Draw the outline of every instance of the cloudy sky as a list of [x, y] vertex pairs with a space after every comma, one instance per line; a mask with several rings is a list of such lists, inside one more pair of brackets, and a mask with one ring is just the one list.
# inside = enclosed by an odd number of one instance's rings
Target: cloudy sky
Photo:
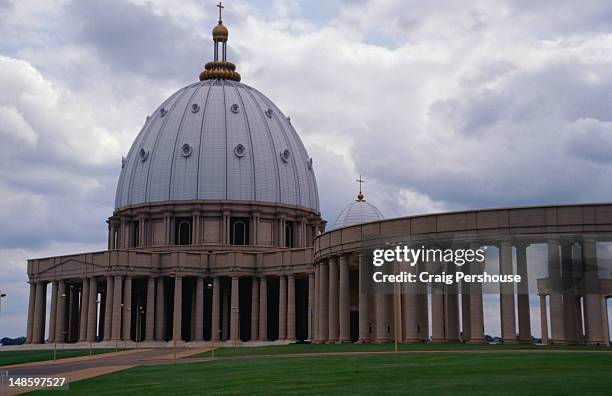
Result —
[[[366, 196], [388, 217], [438, 211], [516, 205], [610, 201], [612, 168], [612, 4], [608, 1], [450, 1], [364, 0], [242, 1], [226, 1], [225, 20], [230, 29], [229, 58], [236, 63], [244, 82], [263, 91], [290, 117], [315, 161], [323, 216], [333, 224], [336, 214], [356, 194], [355, 176], [364, 174]], [[177, 89], [195, 81], [212, 51], [210, 31], [216, 20], [215, 1], [131, 0], [63, 1], [55, 0], [0, 0], [0, 243], [0, 290], [9, 294], [0, 312], [0, 336], [24, 335], [27, 298], [25, 259], [105, 248], [106, 218], [112, 213], [114, 193], [122, 159], [148, 114]]]

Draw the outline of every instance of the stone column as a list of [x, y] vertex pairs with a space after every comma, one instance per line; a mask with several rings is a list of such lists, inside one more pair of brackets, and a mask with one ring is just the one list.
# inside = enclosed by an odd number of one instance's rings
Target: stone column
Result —
[[157, 288], [155, 316], [155, 340], [160, 341], [164, 341], [165, 339], [166, 318], [165, 311], [165, 298], [164, 277], [158, 277], [157, 280]]
[[110, 341], [112, 338], [113, 306], [114, 288], [114, 280], [112, 276], [107, 276], [106, 281], [105, 305], [104, 326], [104, 341]]
[[432, 287], [431, 293], [431, 310], [432, 342], [445, 342], [444, 313], [444, 293], [441, 285]]
[[287, 321], [287, 277], [283, 275], [279, 277], [279, 339], [282, 340], [286, 339]]
[[51, 305], [49, 323], [49, 333], [48, 342], [55, 342], [56, 332], [57, 305], [58, 301], [58, 282], [53, 280], [52, 284], [52, 288]]
[[549, 344], [548, 327], [547, 308], [546, 299], [546, 295], [539, 295], [540, 305], [540, 310], [541, 332], [541, 344]]
[[[512, 343], [516, 342], [516, 328], [515, 315], [514, 292], [514, 283], [500, 283], [500, 310], [502, 337], [502, 341], [505, 343]], [[512, 249], [512, 242], [508, 240], [501, 241], [501, 246], [499, 252], [499, 261], [500, 275], [506, 274], [508, 275], [513, 274]]]
[[182, 340], [182, 276], [178, 275], [175, 275], [174, 303], [173, 318], [173, 340], [180, 341]]
[[122, 298], [123, 280], [121, 276], [116, 276], [114, 280], [114, 292], [112, 301], [113, 305], [112, 326], [112, 340], [115, 341], [121, 340], [121, 330], [122, 308]]
[[367, 289], [368, 275], [368, 269], [366, 261], [361, 253], [358, 257], [359, 267], [359, 298], [358, 302], [359, 318], [359, 342], [364, 343], [370, 341], [369, 328], [369, 305]]
[[548, 240], [548, 266], [549, 278], [551, 289], [549, 300], [550, 306], [550, 320], [551, 330], [550, 339], [551, 343], [565, 343], [565, 339], [563, 317], [563, 299], [561, 293], [562, 289], [561, 270], [559, 250], [559, 242], [556, 240]]
[[328, 340], [329, 332], [329, 268], [327, 263], [324, 259], [319, 265], [320, 278], [319, 287], [319, 310], [318, 317], [320, 340], [321, 342], [325, 342]]
[[563, 315], [564, 333], [566, 342], [571, 343], [576, 343], [578, 340], [578, 336], [576, 302], [576, 295], [574, 291], [573, 266], [572, 249], [572, 242], [566, 242], [561, 245], [562, 255], [562, 281]]
[[89, 302], [89, 282], [87, 278], [83, 278], [82, 280], [81, 295], [80, 318], [79, 341], [83, 342], [87, 341], [87, 327], [88, 312]]
[[265, 276], [261, 276], [259, 283], [259, 299], [260, 297], [259, 304], [259, 339], [262, 341], [268, 341], [267, 326], [267, 280]]
[[231, 285], [231, 313], [230, 318], [231, 322], [230, 331], [230, 340], [235, 342], [239, 341], [239, 331], [240, 327], [239, 323], [240, 313], [239, 308], [239, 276], [232, 276]]
[[[445, 311], [446, 321], [446, 340], [449, 342], [459, 342], [459, 310], [457, 290], [457, 285], [453, 280], [453, 284], [447, 285], [446, 292], [446, 297], [445, 301], [446, 305]], [[456, 266], [454, 263], [450, 263], [447, 267], [447, 273], [455, 276], [456, 270]]]
[[521, 243], [516, 246], [517, 252], [517, 274], [521, 276], [521, 281], [518, 286], [518, 295], [517, 299], [519, 324], [519, 331], [518, 340], [522, 343], [532, 343], [530, 320], [529, 287], [528, 281], [527, 258], [527, 250], [528, 244]]
[[57, 314], [55, 322], [55, 340], [59, 343], [65, 343], [65, 322], [66, 300], [66, 296], [65, 281], [61, 279], [58, 283], [57, 310]]
[[123, 341], [130, 341], [131, 339], [132, 300], [132, 277], [126, 277], [125, 282], [124, 288], [123, 305]]
[[387, 341], [387, 321], [386, 308], [385, 304], [386, 296], [381, 289], [380, 287], [375, 296], [376, 311], [375, 342], [382, 343]]
[[328, 302], [329, 306], [329, 328], [328, 342], [334, 342], [338, 341], [338, 335], [339, 325], [338, 321], [339, 317], [338, 312], [338, 302], [339, 297], [338, 290], [338, 270], [337, 259], [333, 257], [329, 259], [329, 298]]
[[314, 308], [312, 312], [313, 338], [311, 339], [315, 342], [319, 342], [321, 338], [319, 328], [320, 306], [319, 300], [320, 296], [320, 266], [316, 261], [314, 264], [314, 273], [315, 271], [314, 280]]
[[601, 311], [602, 299], [605, 306], [605, 299], [600, 296], [600, 281], [598, 271], [598, 262], [596, 244], [596, 239], [585, 238], [583, 245], [584, 275], [585, 288], [584, 303], [584, 311], [586, 335], [586, 342], [589, 344], [602, 344], [607, 345], [609, 336], [609, 330], [607, 330], [607, 315], [604, 315], [605, 311]]
[[28, 311], [27, 330], [26, 341], [28, 344], [33, 342], [33, 333], [35, 312], [36, 292], [36, 283], [29, 281], [29, 298]]
[[[482, 287], [482, 283], [478, 282], [470, 283], [469, 289], [470, 291], [469, 299], [470, 309], [470, 328], [471, 332], [470, 337], [470, 343], [480, 343], [484, 342], [484, 329], [483, 308]], [[471, 264], [472, 274], [479, 274], [483, 271], [485, 263], [472, 262]]]
[[295, 318], [295, 276], [291, 273], [287, 278], [287, 336], [286, 338], [291, 341], [293, 341], [296, 339]]
[[[418, 318], [418, 305], [416, 289], [416, 284], [408, 283], [404, 283], [401, 285], [402, 289], [402, 305], [403, 335], [402, 340], [405, 342], [415, 342], [419, 341], [418, 326], [419, 321]], [[416, 266], [407, 265], [406, 271], [413, 274], [416, 274]]]
[[97, 296], [97, 279], [93, 277], [89, 279], [89, 292], [88, 307], [87, 330], [87, 336], [86, 338], [88, 342], [97, 342], [97, 336], [96, 332], [97, 328], [97, 303], [98, 305]]
[[149, 276], [147, 284], [146, 316], [145, 333], [145, 341], [153, 341], [155, 338], [155, 277]]
[[220, 341], [220, 325], [219, 321], [220, 317], [220, 282], [218, 276], [213, 276], [212, 302], [211, 327], [211, 341]]
[[222, 303], [221, 306], [222, 307], [221, 312], [221, 340], [225, 341], [229, 340], [229, 327], [228, 327], [230, 319], [229, 312], [231, 310], [230, 303], [229, 295], [227, 289], [222, 289], [221, 292]]
[[307, 339], [313, 342], [314, 338], [314, 316], [315, 294], [315, 282], [313, 273], [308, 273], [308, 316], [307, 320], [308, 326], [308, 332]]
[[348, 255], [341, 255], [339, 258], [339, 331], [340, 329], [339, 338], [339, 342], [347, 342], [351, 341], [350, 336], [350, 306], [349, 276]]
[[46, 283], [42, 282], [36, 282], [35, 306], [34, 311], [32, 343], [44, 343], [45, 327], [45, 318], [46, 308], [45, 303], [46, 287]]
[[204, 277], [198, 277], [196, 283], [195, 306], [195, 315], [194, 319], [195, 325], [195, 332], [194, 341], [203, 341], [204, 329]]
[[251, 334], [250, 341], [258, 340], [259, 336], [259, 286], [259, 282], [257, 278], [253, 276], [252, 281], [251, 309]]

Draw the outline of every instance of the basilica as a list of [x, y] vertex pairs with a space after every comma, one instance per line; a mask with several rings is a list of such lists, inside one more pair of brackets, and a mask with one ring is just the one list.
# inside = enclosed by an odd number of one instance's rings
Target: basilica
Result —
[[[113, 214], [108, 219], [108, 248], [102, 251], [28, 260], [27, 268], [30, 288], [27, 328], [27, 343], [93, 343], [128, 346], [207, 345], [259, 345], [268, 343], [315, 342], [484, 342], [483, 289], [478, 283], [445, 286], [441, 288], [409, 290], [405, 284], [390, 291], [376, 291], [369, 285], [372, 269], [369, 253], [376, 248], [405, 242], [431, 246], [493, 247], [498, 253], [498, 274], [519, 275], [534, 288], [500, 284], [498, 292], [501, 341], [533, 343], [530, 294], [539, 302], [541, 343], [579, 343], [608, 344], [609, 334], [606, 301], [612, 294], [610, 274], [600, 270], [597, 244], [612, 241], [612, 204], [593, 204], [477, 210], [386, 219], [362, 192], [339, 213], [332, 226], [321, 218], [315, 170], [317, 161], [310, 157], [291, 121], [263, 92], [243, 83], [235, 65], [227, 59], [228, 29], [223, 23], [220, 10], [218, 23], [212, 31], [213, 58], [199, 75], [199, 80], [175, 92], [150, 113], [121, 164]], [[536, 245], [544, 246], [548, 253], [546, 276], [532, 277], [527, 251]], [[483, 274], [484, 264], [466, 266], [462, 271], [474, 275]]]

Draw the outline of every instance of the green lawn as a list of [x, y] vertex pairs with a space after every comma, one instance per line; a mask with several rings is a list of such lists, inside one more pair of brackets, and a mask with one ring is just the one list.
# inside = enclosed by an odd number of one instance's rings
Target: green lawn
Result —
[[533, 395], [574, 394], [589, 395], [594, 394], [609, 395], [612, 388], [612, 353], [580, 352], [566, 353], [550, 351], [545, 353], [502, 352], [498, 353], [428, 353], [349, 356], [285, 357], [268, 357], [222, 360], [187, 364], [143, 366], [76, 383], [70, 384], [70, 394], [103, 395], [141, 394], [146, 391], [147, 396], [175, 394], [269, 394], [288, 393], [311, 394], [381, 394], [398, 393], [421, 394], [467, 394], [471, 395], [510, 394]]
[[[53, 350], [35, 350], [13, 351], [2, 351], [0, 348], [0, 367], [9, 365], [40, 361], [51, 360], [53, 359]], [[89, 349], [57, 349], [57, 358], [59, 359], [89, 355]], [[114, 352], [116, 349], [93, 349], [93, 354], [98, 354], [110, 352]]]
[[[343, 344], [297, 344], [259, 347], [236, 347], [220, 348], [215, 350], [215, 356], [244, 356], [290, 354], [317, 353], [350, 352], [367, 352], [390, 351], [394, 351], [394, 344], [390, 343], [384, 344], [356, 344], [347, 343]], [[397, 345], [400, 351], [419, 351], [478, 350], [522, 350], [526, 349], [547, 350], [599, 350], [610, 351], [610, 348], [599, 346], [567, 345], [556, 345], [512, 344], [470, 344], [450, 343], [446, 344], [434, 343], [421, 344], [423, 343], [401, 344]], [[193, 357], [208, 357], [212, 354], [208, 352]]]

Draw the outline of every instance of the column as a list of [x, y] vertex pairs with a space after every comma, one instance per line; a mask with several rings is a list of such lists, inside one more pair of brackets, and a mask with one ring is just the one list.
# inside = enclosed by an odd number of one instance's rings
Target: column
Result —
[[432, 285], [431, 296], [431, 311], [432, 319], [431, 317], [432, 335], [432, 342], [445, 342], [444, 314], [444, 295], [443, 291], [442, 286], [438, 285]]
[[314, 315], [315, 293], [315, 282], [313, 273], [309, 273], [308, 276], [308, 316], [307, 320], [308, 326], [308, 332], [307, 339], [314, 342]]
[[220, 328], [219, 324], [220, 312], [220, 284], [218, 276], [214, 276], [213, 279], [212, 302], [211, 325], [211, 341], [220, 341]]
[[[470, 316], [471, 318], [470, 307], [469, 282], [462, 282], [461, 287], [461, 322], [462, 326], [461, 335], [461, 341], [466, 342], [470, 341], [471, 331], [470, 323], [471, 324]], [[466, 274], [469, 274], [470, 269], [469, 264], [465, 264], [463, 269]]]
[[173, 340], [180, 341], [182, 340], [182, 277], [179, 275], [175, 275], [174, 305], [173, 316]]
[[97, 337], [96, 333], [97, 327], [97, 279], [93, 277], [89, 279], [89, 292], [88, 307], [87, 330], [87, 334], [86, 338], [88, 342], [97, 342]]
[[131, 339], [132, 300], [132, 277], [126, 277], [125, 282], [124, 288], [123, 305], [123, 341], [130, 341]]
[[295, 320], [295, 276], [291, 273], [287, 278], [287, 336], [286, 338], [291, 341], [294, 341], [296, 337]]
[[319, 312], [317, 316], [318, 317], [320, 341], [325, 342], [328, 340], [329, 332], [329, 274], [328, 265], [326, 260], [322, 260], [319, 264], [320, 277], [319, 288]]
[[565, 339], [563, 319], [563, 300], [561, 292], [562, 288], [561, 271], [559, 249], [559, 242], [556, 240], [548, 240], [548, 270], [551, 289], [549, 297], [550, 308], [550, 322], [551, 330], [550, 339], [551, 343], [565, 343]]
[[44, 343], [45, 315], [46, 308], [45, 306], [46, 284], [43, 282], [37, 282], [36, 285], [35, 304], [34, 313], [32, 343]]
[[364, 343], [370, 341], [369, 328], [369, 306], [367, 289], [368, 275], [367, 264], [362, 253], [358, 257], [359, 273], [359, 298], [358, 302], [359, 320], [359, 342]]
[[106, 294], [104, 322], [104, 341], [110, 341], [112, 338], [112, 330], [113, 314], [114, 280], [112, 276], [107, 276], [106, 281]]
[[[512, 343], [516, 342], [516, 328], [515, 317], [514, 294], [514, 283], [500, 283], [500, 310], [502, 337], [502, 341], [505, 343]], [[500, 262], [499, 266], [500, 270], [500, 274], [513, 274], [512, 249], [512, 242], [508, 240], [501, 242], [499, 257]]]
[[28, 311], [27, 330], [26, 343], [33, 343], [33, 333], [35, 312], [36, 290], [36, 283], [29, 281], [29, 298]]
[[516, 245], [517, 253], [517, 274], [521, 276], [521, 281], [518, 287], [518, 295], [517, 300], [518, 308], [519, 330], [518, 341], [524, 343], [531, 343], [532, 341], [530, 323], [529, 289], [527, 263], [527, 250], [528, 244], [521, 243]]
[[49, 323], [49, 333], [48, 342], [54, 342], [56, 337], [55, 333], [56, 329], [57, 307], [58, 297], [58, 282], [53, 280], [52, 284], [52, 288], [51, 305]]
[[259, 317], [259, 339], [262, 341], [267, 341], [268, 337], [267, 332], [267, 280], [265, 276], [261, 276], [259, 283], [259, 299], [259, 310], [260, 308]]
[[[402, 307], [403, 333], [402, 340], [405, 342], [416, 342], [419, 340], [418, 327], [418, 306], [416, 284], [408, 283], [404, 283], [401, 285], [402, 291]], [[406, 270], [409, 273], [416, 274], [416, 266], [407, 265]]]
[[383, 291], [381, 286], [377, 291], [375, 295], [376, 315], [375, 338], [375, 342], [380, 343], [387, 341], [387, 329], [386, 308], [385, 304], [386, 296]]
[[258, 278], [254, 277], [252, 279], [251, 311], [251, 336], [250, 341], [256, 341], [259, 337], [259, 283]]
[[341, 255], [339, 258], [339, 331], [340, 329], [339, 338], [339, 342], [347, 342], [351, 341], [350, 336], [350, 311], [349, 276], [348, 255]]
[[165, 311], [165, 298], [164, 277], [158, 277], [157, 280], [157, 288], [155, 317], [155, 341], [164, 341], [165, 339], [166, 318]]
[[[470, 328], [471, 332], [470, 337], [470, 343], [480, 343], [484, 342], [484, 328], [483, 309], [482, 288], [482, 284], [479, 282], [475, 282], [470, 284], [469, 288], [470, 292], [469, 296], [470, 310]], [[485, 263], [472, 262], [471, 264], [472, 274], [478, 274], [482, 273], [485, 265]]]
[[[446, 340], [450, 342], [459, 342], [459, 310], [457, 290], [457, 284], [453, 281], [451, 285], [446, 285], [446, 306], [445, 310], [446, 322]], [[456, 270], [456, 266], [454, 263], [450, 263], [447, 267], [447, 273], [455, 276]]]
[[123, 280], [121, 276], [115, 276], [114, 282], [114, 292], [112, 300], [113, 309], [112, 318], [112, 333], [111, 337], [113, 341], [117, 341], [121, 339], [121, 329], [122, 305], [121, 307], [122, 298]]
[[66, 299], [65, 281], [61, 279], [58, 283], [57, 310], [57, 316], [55, 322], [55, 341], [59, 343], [65, 343], [65, 321]]
[[204, 277], [198, 277], [196, 284], [195, 307], [195, 315], [194, 319], [195, 325], [195, 334], [194, 341], [203, 341], [204, 329]]
[[151, 276], [148, 277], [147, 288], [146, 313], [145, 336], [145, 341], [153, 341], [155, 338], [155, 278]]
[[233, 342], [239, 341], [239, 317], [240, 319], [239, 310], [239, 276], [232, 276], [231, 283], [231, 312], [230, 319], [231, 323], [230, 330], [230, 340], [235, 341]]
[[222, 289], [221, 292], [222, 303], [221, 306], [222, 307], [221, 314], [221, 340], [225, 341], [229, 340], [229, 330], [228, 325], [230, 320], [229, 311], [231, 310], [228, 292], [226, 289]]
[[279, 277], [279, 314], [279, 339], [282, 340], [286, 339], [287, 335], [286, 333], [287, 327], [287, 277], [283, 275]]
[[81, 295], [80, 318], [79, 341], [84, 342], [87, 340], [87, 321], [88, 317], [89, 295], [89, 282], [87, 278], [83, 278], [82, 280]]
[[336, 257], [329, 258], [329, 295], [328, 300], [329, 308], [328, 317], [329, 315], [328, 330], [328, 342], [334, 342], [338, 341], [338, 334], [339, 326], [338, 321], [339, 317], [338, 312], [338, 267]]
[[574, 292], [573, 271], [572, 243], [568, 241], [563, 243], [561, 247], [562, 255], [562, 288], [563, 308], [563, 319], [565, 340], [569, 343], [576, 343], [578, 340], [577, 315], [576, 308], [576, 296]]
[[320, 267], [316, 261], [313, 266], [315, 274], [314, 277], [314, 294], [314, 308], [312, 313], [313, 336], [312, 341], [316, 342], [320, 341], [321, 337], [319, 329], [320, 309]]
[[541, 344], [549, 344], [548, 327], [547, 308], [546, 299], [546, 295], [539, 295], [540, 305], [540, 310], [541, 332]]
[[592, 344], [602, 344], [607, 345], [609, 334], [606, 321], [607, 317], [601, 309], [602, 299], [605, 304], [605, 300], [600, 296], [600, 281], [598, 271], [598, 262], [596, 246], [596, 239], [586, 238], [583, 242], [584, 277], [585, 283], [584, 308], [586, 339], [587, 343]]

